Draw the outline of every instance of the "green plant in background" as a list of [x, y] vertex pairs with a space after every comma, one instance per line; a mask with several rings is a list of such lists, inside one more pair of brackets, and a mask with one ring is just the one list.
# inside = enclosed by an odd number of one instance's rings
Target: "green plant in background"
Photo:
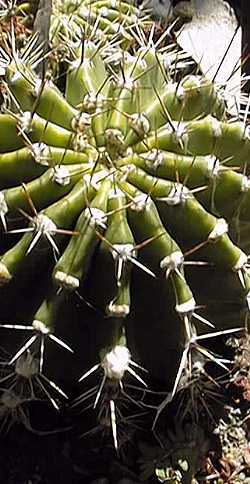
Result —
[[8, 22], [9, 21], [15, 17], [15, 21], [18, 23], [22, 17], [24, 21], [24, 17], [28, 10], [29, 11], [30, 6], [29, 2], [18, 2], [17, 0], [13, 0], [9, 2], [4, 0], [2, 0], [1, 3], [1, 9], [0, 13], [1, 19], [3, 23], [0, 27], [4, 26], [4, 22]]
[[[163, 409], [183, 387], [189, 388], [192, 394], [204, 377], [209, 377], [205, 366], [208, 361], [227, 372], [227, 360], [206, 346], [202, 341], [217, 341], [219, 336], [244, 330], [249, 303], [250, 280], [248, 254], [244, 252], [241, 225], [248, 226], [250, 215], [248, 165], [250, 150], [249, 130], [244, 120], [230, 118], [222, 91], [194, 68], [192, 74], [185, 74], [185, 55], [171, 44], [162, 47], [168, 33], [154, 41], [155, 26], [148, 32], [141, 25], [134, 28], [136, 8], [121, 2], [112, 6], [105, 0], [80, 7], [70, 19], [87, 32], [90, 16], [98, 29], [104, 27], [105, 42], [85, 37], [80, 46], [74, 46], [68, 59], [65, 92], [61, 92], [52, 79], [37, 77], [34, 67], [38, 64], [41, 52], [33, 49], [37, 39], [31, 38], [20, 53], [13, 45], [1, 50], [0, 67], [4, 73], [1, 83], [4, 101], [0, 117], [0, 218], [1, 222], [0, 265], [1, 343], [11, 353], [0, 387], [22, 394], [23, 399], [48, 398], [56, 409], [60, 409], [60, 399], [69, 400], [79, 374], [84, 384], [97, 370], [102, 373], [101, 382], [85, 392], [74, 402], [73, 407], [93, 399], [93, 407], [99, 409], [98, 422], [109, 419], [115, 447], [119, 448], [118, 424], [122, 416], [121, 400], [127, 400], [144, 407], [142, 399], [136, 401], [130, 394], [133, 384], [146, 387], [146, 370], [170, 392], [157, 409], [155, 422]], [[117, 20], [129, 26], [130, 46], [112, 42], [106, 34], [113, 33]], [[56, 13], [52, 23], [52, 36], [58, 17]], [[0, 405], [6, 405], [4, 389]], [[126, 385], [127, 374], [131, 375], [131, 384]]]
[[[30, 31], [28, 28], [29, 18], [28, 14], [30, 10], [30, 2], [19, 2], [15, 0], [8, 1], [2, 0], [0, 4], [0, 45], [4, 45], [3, 44], [14, 25], [18, 40], [19, 45], [23, 45], [28, 34], [30, 36]], [[2, 74], [1, 70], [0, 72], [1, 76]]]
[[[228, 416], [227, 420], [220, 419], [220, 420], [215, 432], [220, 437], [222, 448], [222, 465], [226, 478], [236, 483], [244, 482], [249, 483], [248, 469], [249, 467], [248, 462], [249, 444], [244, 426], [244, 420], [247, 421], [249, 418], [249, 411], [244, 419], [242, 418], [241, 411], [239, 408], [228, 407]], [[218, 475], [218, 483], [224, 482]]]

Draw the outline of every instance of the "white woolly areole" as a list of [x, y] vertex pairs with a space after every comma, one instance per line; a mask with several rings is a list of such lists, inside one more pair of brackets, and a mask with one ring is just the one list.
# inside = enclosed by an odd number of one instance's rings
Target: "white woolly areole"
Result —
[[99, 10], [99, 15], [103, 16], [104, 17], [108, 17], [109, 13], [109, 9], [106, 7], [101, 7]]
[[120, 33], [121, 35], [126, 37], [127, 38], [128, 38], [128, 34], [124, 28], [121, 23], [117, 22], [113, 23], [112, 22], [112, 27], [115, 33]]
[[129, 351], [127, 347], [120, 345], [116, 345], [112, 350], [105, 355], [101, 363], [101, 366], [103, 369], [106, 377], [110, 379], [121, 380], [129, 366], [131, 356]]
[[95, 21], [96, 17], [96, 15], [91, 9], [84, 6], [81, 6], [81, 17], [85, 19], [86, 21], [90, 22], [91, 20]]
[[168, 256], [164, 257], [160, 262], [160, 268], [163, 269], [168, 269], [169, 271], [173, 271], [175, 270], [182, 265], [184, 261], [184, 257], [181, 251], [176, 251], [174, 252]]
[[242, 251], [241, 251], [240, 255], [236, 263], [233, 268], [234, 271], [238, 272], [240, 270], [244, 269], [244, 268], [248, 261], [248, 258], [246, 254]]
[[121, 198], [122, 196], [125, 200], [125, 196], [122, 190], [117, 187], [118, 188], [113, 188], [109, 193], [109, 200], [114, 199]]
[[71, 126], [74, 131], [85, 133], [87, 128], [91, 125], [91, 116], [89, 113], [81, 112], [81, 113], [73, 118], [71, 122]]
[[38, 320], [33, 320], [32, 325], [35, 331], [39, 332], [44, 335], [50, 334], [48, 333], [50, 332], [49, 330], [42, 321]]
[[132, 55], [127, 52], [120, 51], [116, 52], [118, 51], [113, 52], [111, 49], [111, 52], [109, 56], [104, 59], [104, 62], [108, 64], [118, 65], [125, 62], [125, 63], [132, 62], [134, 58]]
[[100, 226], [105, 228], [105, 223], [107, 219], [107, 217], [104, 211], [100, 209], [94, 207], [88, 208], [88, 206], [85, 210], [85, 215], [89, 222], [92, 227]]
[[145, 209], [147, 205], [151, 202], [149, 197], [148, 196], [148, 195], [141, 193], [142, 194], [137, 194], [133, 199], [133, 203], [131, 204], [130, 209], [134, 211], [139, 212]]
[[21, 79], [22, 79], [22, 73], [17, 70], [12, 76], [10, 80], [10, 85], [13, 85]]
[[164, 161], [164, 153], [161, 151], [155, 148], [149, 152], [145, 154], [141, 154], [140, 156], [145, 159], [145, 162], [148, 167], [152, 169], [157, 170], [158, 167], [161, 166]]
[[148, 67], [148, 65], [145, 59], [144, 58], [146, 51], [146, 49], [142, 48], [145, 51], [142, 53], [141, 47], [138, 52], [143, 55], [140, 55], [139, 57], [135, 55], [129, 55], [127, 59], [127, 62], [131, 62], [131, 64], [135, 62], [137, 63], [137, 66], [139, 66], [141, 70], [146, 70]]
[[218, 176], [220, 167], [220, 163], [216, 156], [212, 155], [207, 157], [207, 169], [209, 178], [213, 178]]
[[12, 277], [7, 268], [1, 261], [0, 263], [0, 287], [5, 284], [9, 282], [11, 278]]
[[124, 261], [126, 261], [128, 256], [131, 256], [132, 251], [133, 253], [134, 248], [133, 244], [113, 244], [113, 248], [114, 248], [111, 252], [112, 255], [115, 261], [117, 258], [121, 258]]
[[55, 275], [54, 276], [55, 281], [61, 286], [62, 286], [68, 289], [73, 290], [77, 289], [79, 287], [80, 283], [79, 279], [73, 276], [69, 275], [68, 275], [62, 271], [56, 271]]
[[35, 81], [35, 85], [33, 91], [33, 92], [35, 96], [38, 96], [41, 90], [41, 88], [43, 89], [47, 87], [50, 87], [54, 89], [55, 91], [53, 83], [51, 80], [47, 79], [45, 83], [45, 86], [43, 86], [44, 81], [38, 79]]
[[243, 193], [248, 191], [250, 187], [250, 180], [247, 176], [243, 175], [245, 176], [242, 176], [241, 185], [241, 192], [243, 192]]
[[242, 139], [245, 140], [250, 140], [250, 127], [249, 125], [245, 125], [244, 122], [241, 122]]
[[70, 67], [69, 66], [70, 71], [76, 69], [77, 69], [82, 66], [83, 67], [87, 67], [93, 66], [93, 61], [89, 58], [88, 57], [84, 57], [84, 59], [77, 59], [71, 62]]
[[131, 123], [131, 127], [137, 132], [141, 133], [145, 135], [145, 134], [149, 133], [150, 129], [151, 129], [149, 120], [148, 119], [144, 114], [140, 113], [135, 113], [130, 116]]
[[124, 140], [124, 136], [121, 130], [119, 129], [113, 128], [109, 128], [105, 130], [105, 137], [110, 146], [115, 146], [113, 147], [119, 146], [117, 147], [123, 146]]
[[174, 122], [172, 123], [174, 126], [174, 133], [170, 125], [169, 126], [169, 131], [170, 135], [172, 132], [173, 136], [173, 139], [179, 144], [183, 144], [185, 149], [186, 149], [188, 144], [189, 138], [189, 134], [186, 129], [188, 128], [184, 122]]
[[174, 84], [169, 87], [173, 88], [173, 92], [177, 93], [176, 94], [176, 96], [180, 101], [183, 100], [183, 99], [185, 95], [185, 90], [181, 84], [179, 84], [176, 90], [176, 85]]
[[125, 304], [117, 304], [112, 301], [108, 306], [107, 309], [107, 314], [111, 317], [124, 318], [129, 314], [130, 310], [130, 309], [129, 305]]
[[85, 133], [80, 131], [78, 132], [77, 132], [73, 140], [73, 149], [78, 152], [84, 152], [88, 147], [89, 146], [88, 139]]
[[110, 3], [110, 7], [114, 8], [115, 9], [119, 8], [120, 6], [120, 0], [111, 0]]
[[185, 77], [182, 83], [184, 84], [187, 81], [192, 83], [193, 84], [193, 88], [198, 88], [202, 86], [202, 78], [200, 76], [190, 75], [186, 78]]
[[8, 207], [6, 202], [5, 197], [3, 192], [0, 192], [0, 213], [2, 216], [6, 215], [6, 214], [8, 211]]
[[43, 214], [39, 214], [32, 220], [32, 224], [38, 232], [40, 232], [43, 234], [49, 233], [53, 235], [54, 234], [56, 233], [57, 227], [56, 225], [50, 218]]
[[127, 78], [125, 75], [125, 78], [121, 76], [121, 78], [120, 76], [116, 82], [117, 87], [121, 88], [125, 88], [130, 91], [132, 91], [137, 86], [137, 82], [131, 77], [127, 76]]
[[195, 298], [191, 298], [191, 299], [185, 302], [186, 303], [178, 304], [175, 307], [175, 308], [178, 313], [184, 315], [191, 313], [195, 310], [196, 304], [196, 303], [194, 299]]
[[172, 61], [171, 57], [168, 52], [162, 53], [158, 54], [159, 61], [166, 71], [169, 71], [171, 67]]
[[221, 124], [216, 118], [212, 117], [211, 118], [211, 125], [213, 130], [213, 134], [215, 138], [219, 138], [222, 134], [222, 131]]
[[83, 103], [84, 108], [88, 111], [95, 111], [98, 107], [101, 108], [103, 107], [104, 99], [105, 99], [103, 95], [99, 93], [99, 94], [90, 91], [84, 96]]
[[211, 241], [215, 241], [219, 238], [228, 233], [228, 225], [225, 219], [221, 218], [219, 219], [218, 219], [214, 227], [210, 233], [208, 237], [208, 240]]
[[39, 143], [34, 143], [31, 148], [34, 159], [35, 162], [43, 165], [48, 166], [51, 158], [50, 152], [50, 148], [44, 143], [41, 143], [37, 142]]
[[247, 294], [246, 299], [247, 304], [248, 306], [249, 311], [250, 309], [250, 290]]
[[88, 173], [87, 173], [83, 175], [83, 182], [87, 184], [87, 186], [90, 186], [97, 190], [98, 190], [100, 186], [99, 184], [105, 177], [107, 180], [109, 172], [105, 170], [101, 170], [92, 174]]
[[177, 205], [181, 203], [186, 201], [190, 197], [190, 193], [189, 189], [185, 186], [181, 184], [177, 183], [175, 183], [173, 187], [171, 189], [168, 195], [164, 200], [169, 205]]
[[121, 178], [120, 179], [123, 183], [123, 181], [127, 181], [127, 178], [129, 174], [135, 172], [136, 170], [136, 166], [134, 164], [130, 163], [131, 164], [127, 163], [129, 164], [122, 166]]
[[[23, 113], [22, 114], [19, 119], [19, 124], [21, 132], [24, 132], [29, 131], [32, 118], [32, 113], [28, 111], [27, 111]], [[36, 116], [35, 114], [34, 116]]]
[[7, 53], [4, 52], [2, 56], [0, 58], [0, 76], [2, 76], [6, 75], [6, 70], [9, 65], [10, 65], [11, 61], [11, 60]]
[[62, 186], [66, 186], [70, 183], [71, 179], [70, 180], [70, 175], [69, 171], [67, 167], [62, 165], [58, 166], [58, 165], [54, 167], [52, 174], [52, 180], [56, 183]]

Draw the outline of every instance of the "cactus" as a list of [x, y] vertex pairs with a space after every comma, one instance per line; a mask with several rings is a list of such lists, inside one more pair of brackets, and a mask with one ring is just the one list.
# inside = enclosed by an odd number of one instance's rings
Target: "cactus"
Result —
[[69, 0], [65, 1], [59, 0], [52, 1], [52, 10], [50, 34], [51, 43], [56, 50], [57, 54], [62, 58], [70, 56], [73, 49], [82, 44], [82, 39], [89, 39], [104, 45], [109, 44], [111, 50], [113, 44], [119, 44], [122, 42], [123, 46], [128, 48], [129, 44], [133, 41], [132, 29], [136, 24], [139, 28], [149, 23], [148, 16], [144, 14], [142, 10], [131, 2], [117, 0], [85, 1], [80, 0], [75, 1]]
[[[33, 38], [21, 52], [13, 48], [1, 49], [0, 66], [4, 72], [2, 83], [4, 98], [0, 119], [0, 219], [1, 223], [0, 270], [1, 338], [11, 355], [0, 385], [7, 389], [14, 374], [16, 384], [10, 389], [18, 391], [20, 374], [32, 392], [24, 397], [30, 400], [34, 397], [33, 386], [38, 388], [39, 398], [47, 397], [55, 408], [60, 409], [60, 402], [71, 398], [77, 377], [85, 384], [97, 372], [102, 374], [100, 384], [82, 393], [72, 404], [76, 408], [92, 399], [100, 422], [109, 417], [115, 448], [119, 448], [118, 426], [124, 400], [143, 405], [133, 397], [133, 384], [147, 393], [147, 371], [170, 392], [157, 409], [156, 418], [184, 385], [192, 385], [194, 372], [207, 375], [205, 365], [208, 361], [227, 372], [227, 361], [206, 347], [205, 341], [242, 330], [249, 305], [250, 279], [248, 257], [239, 243], [241, 224], [248, 224], [250, 216], [248, 166], [250, 147], [249, 130], [242, 120], [232, 120], [219, 87], [196, 72], [182, 76], [183, 56], [173, 45], [163, 46], [166, 34], [154, 41], [154, 26], [149, 33], [130, 28], [135, 41], [128, 53], [118, 44], [111, 56], [107, 44], [103, 47], [92, 38], [84, 41], [81, 52], [75, 52], [67, 71], [65, 92], [61, 92], [50, 78], [39, 79], [33, 69], [40, 60], [37, 52], [32, 54]], [[111, 24], [115, 14], [105, 0], [90, 5], [94, 9], [107, 7]], [[124, 4], [120, 2], [121, 15], [128, 16]]]

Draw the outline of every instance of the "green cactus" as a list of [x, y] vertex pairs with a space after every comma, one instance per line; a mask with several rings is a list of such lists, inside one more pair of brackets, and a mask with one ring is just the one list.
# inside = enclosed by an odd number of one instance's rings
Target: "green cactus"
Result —
[[[1, 223], [0, 272], [1, 336], [12, 352], [9, 364], [11, 372], [18, 373], [21, 358], [31, 362], [30, 372], [25, 369], [27, 380], [35, 378], [42, 394], [58, 409], [60, 396], [67, 398], [80, 374], [82, 382], [99, 368], [103, 374], [100, 385], [82, 394], [74, 405], [93, 398], [95, 407], [100, 407], [99, 422], [104, 405], [110, 418], [114, 444], [118, 449], [119, 398], [129, 397], [123, 381], [128, 373], [144, 388], [143, 367], [171, 392], [158, 407], [156, 417], [182, 386], [185, 379], [191, 380], [199, 362], [201, 374], [207, 361], [214, 363], [226, 371], [225, 360], [204, 346], [201, 341], [242, 330], [249, 305], [250, 277], [247, 255], [237, 243], [234, 226], [249, 223], [249, 205], [250, 189], [247, 164], [250, 151], [249, 131], [242, 121], [231, 119], [219, 88], [203, 76], [195, 73], [181, 77], [183, 56], [173, 46], [161, 47], [161, 39], [153, 41], [154, 27], [148, 35], [139, 28], [134, 33], [134, 44], [127, 53], [119, 44], [111, 53], [93, 39], [84, 41], [81, 52], [69, 63], [65, 92], [61, 92], [50, 78], [38, 79], [33, 68], [38, 62], [37, 54], [31, 55], [32, 38], [22, 53], [10, 49], [2, 50], [3, 87], [5, 94], [0, 120], [0, 219]], [[90, 4], [91, 12], [109, 34], [108, 23], [112, 26], [117, 14], [120, 22], [132, 22], [131, 11], [137, 15], [135, 7], [119, 2], [117, 11], [105, 0]], [[96, 11], [108, 8], [108, 19], [104, 21]], [[16, 334], [30, 334], [18, 345]], [[79, 6], [78, 16], [84, 24], [88, 22]], [[34, 371], [34, 357], [40, 362]], [[15, 308], [9, 304], [16, 297]], [[221, 283], [219, 295], [215, 287]], [[8, 377], [0, 382], [8, 384]]]
[[82, 39], [89, 39], [104, 45], [109, 45], [112, 51], [112, 44], [118, 44], [122, 43], [125, 48], [128, 47], [133, 40], [132, 30], [135, 25], [140, 27], [149, 23], [148, 16], [144, 14], [142, 10], [131, 2], [116, 0], [99, 0], [95, 1], [91, 0], [84, 1], [80, 0], [75, 1], [69, 0], [65, 1], [61, 0], [54, 0], [52, 3], [52, 9], [50, 33], [50, 37], [51, 43], [56, 50], [56, 55], [62, 58], [70, 56], [73, 50], [81, 48]]

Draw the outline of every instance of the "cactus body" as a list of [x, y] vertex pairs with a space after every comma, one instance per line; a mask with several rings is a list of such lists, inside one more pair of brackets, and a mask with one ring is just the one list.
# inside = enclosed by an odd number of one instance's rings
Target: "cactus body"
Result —
[[[134, 358], [175, 393], [183, 373], [191, 370], [198, 356], [212, 361], [212, 355], [198, 342], [202, 332], [212, 331], [202, 324], [215, 325], [214, 336], [234, 326], [226, 311], [222, 321], [206, 302], [206, 287], [197, 287], [198, 276], [211, 279], [211, 287], [223, 276], [224, 284], [219, 296], [208, 290], [208, 300], [241, 304], [243, 313], [248, 310], [250, 285], [248, 258], [235, 237], [234, 224], [249, 223], [250, 184], [247, 177], [250, 142], [248, 130], [240, 121], [231, 120], [225, 104], [214, 85], [204, 77], [196, 75], [186, 76], [179, 82], [175, 81], [170, 66], [176, 61], [170, 51], [167, 71], [165, 53], [149, 44], [123, 55], [119, 46], [115, 66], [106, 54], [102, 56], [98, 43], [88, 39], [81, 53], [68, 68], [65, 93], [60, 92], [51, 79], [40, 82], [30, 65], [11, 62], [5, 67], [4, 81], [9, 95], [9, 107], [0, 114], [0, 296], [4, 317], [0, 316], [2, 327], [31, 330], [35, 333], [16, 355], [20, 356], [38, 339], [42, 341], [40, 351], [44, 352], [45, 336], [59, 343], [61, 347], [75, 350], [70, 366], [83, 367], [85, 377], [89, 375], [91, 363], [104, 371], [104, 379], [94, 405], [102, 403], [100, 395], [110, 384], [114, 393], [121, 390], [125, 374], [131, 371]], [[30, 312], [26, 324], [22, 323], [27, 307], [20, 302], [20, 321], [11, 322], [12, 314], [4, 302], [27, 269], [30, 263], [34, 271], [49, 273], [49, 285], [31, 287], [38, 307]], [[136, 12], [136, 8], [119, 1], [119, 16], [114, 3], [101, 0], [87, 5], [94, 21], [102, 12], [98, 25], [107, 35], [114, 34], [114, 19], [118, 18], [122, 26], [134, 22], [130, 12]], [[83, 28], [87, 21], [85, 7], [80, 6], [70, 20]], [[69, 385], [67, 371], [58, 378]], [[114, 444], [117, 448], [117, 428], [113, 427]], [[200, 305], [207, 306], [201, 313], [195, 308]], [[56, 20], [52, 18], [52, 36]], [[110, 412], [114, 411], [111, 397]]]

